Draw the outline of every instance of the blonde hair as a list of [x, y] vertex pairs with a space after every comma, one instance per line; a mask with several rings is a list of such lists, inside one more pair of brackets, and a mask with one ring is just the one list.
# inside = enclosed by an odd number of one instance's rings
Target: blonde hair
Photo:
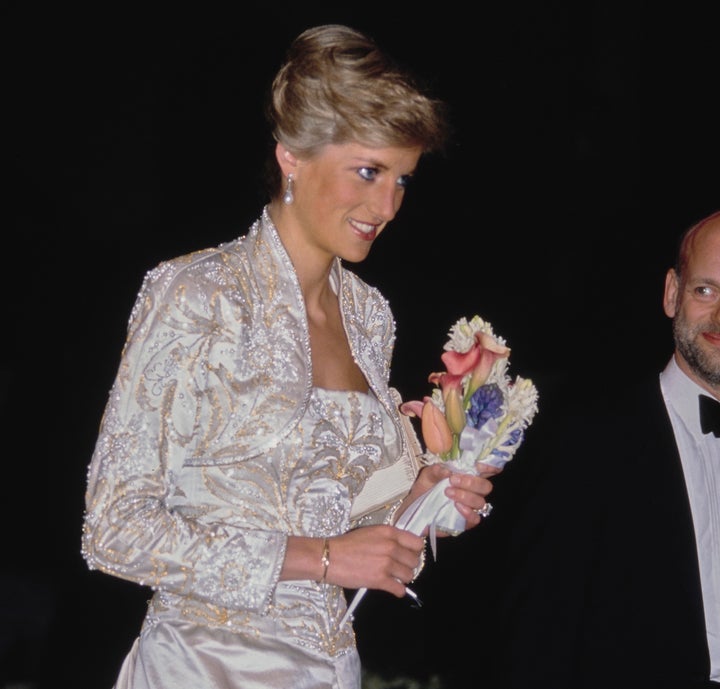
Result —
[[427, 93], [408, 70], [403, 69], [381, 50], [371, 38], [352, 28], [335, 23], [307, 29], [289, 45], [285, 60], [273, 80], [266, 108], [266, 115], [272, 129], [273, 138], [299, 157], [311, 157], [327, 144], [357, 143], [370, 147], [403, 146], [418, 146], [426, 153], [443, 150], [448, 134], [445, 104]]

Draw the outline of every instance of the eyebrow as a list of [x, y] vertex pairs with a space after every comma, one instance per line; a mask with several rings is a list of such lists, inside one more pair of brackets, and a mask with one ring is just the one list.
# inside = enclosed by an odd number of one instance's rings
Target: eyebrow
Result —
[[717, 279], [707, 277], [699, 276], [687, 278], [686, 285], [690, 286], [694, 286], [703, 284], [710, 285], [716, 288], [720, 289], [720, 283]]
[[358, 156], [353, 159], [354, 164], [371, 167], [375, 167], [385, 169], [390, 169], [387, 165], [376, 159]]

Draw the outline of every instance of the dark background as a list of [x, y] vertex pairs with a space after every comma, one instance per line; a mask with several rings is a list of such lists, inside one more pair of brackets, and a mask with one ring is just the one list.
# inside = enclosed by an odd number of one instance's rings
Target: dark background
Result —
[[[119, 360], [127, 319], [144, 272], [161, 260], [243, 234], [265, 203], [259, 180], [269, 136], [260, 112], [265, 90], [291, 39], [309, 25], [344, 22], [371, 33], [381, 45], [424, 77], [450, 106], [456, 136], [446, 156], [426, 159], [399, 215], [356, 271], [383, 290], [394, 308], [398, 329], [393, 382], [408, 399], [428, 392], [427, 373], [437, 369], [448, 329], [461, 316], [482, 315], [512, 347], [512, 371], [535, 380], [542, 398], [551, 398], [559, 380], [574, 382], [579, 404], [599, 386], [610, 386], [640, 370], [660, 370], [671, 352], [670, 328], [661, 308], [663, 281], [681, 231], [720, 206], [717, 31], [711, 11], [718, 3], [565, 0], [492, 3], [337, 3], [337, 8], [300, 0], [179, 6], [129, 3], [11, 3], [2, 10], [4, 219], [3, 320], [0, 379], [5, 440], [0, 583], [0, 682], [81, 689], [109, 687], [143, 617], [147, 590], [88, 570], [79, 553], [86, 471], [105, 400]], [[404, 602], [371, 593], [358, 611], [359, 646], [369, 669], [423, 678], [443, 672], [465, 619], [480, 628], [484, 590], [476, 572], [463, 567], [464, 551], [483, 545], [481, 533], [442, 543], [440, 563], [428, 567], [416, 584], [427, 604], [418, 612]], [[527, 445], [516, 456], [518, 467], [533, 460]], [[507, 490], [499, 507], [512, 510], [512, 492]]]

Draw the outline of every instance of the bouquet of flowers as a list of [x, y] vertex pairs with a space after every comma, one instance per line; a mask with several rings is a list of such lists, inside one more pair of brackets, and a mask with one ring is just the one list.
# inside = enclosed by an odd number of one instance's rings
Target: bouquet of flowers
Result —
[[[517, 376], [513, 382], [507, 372], [510, 350], [503, 339], [495, 335], [490, 324], [477, 315], [471, 319], [461, 318], [452, 327], [441, 358], [447, 371], [431, 373], [428, 380], [435, 385], [430, 395], [419, 401], [409, 401], [400, 405], [400, 411], [406, 415], [420, 418], [422, 436], [426, 450], [421, 459], [426, 463], [444, 462], [453, 472], [479, 473], [478, 464], [487, 464], [501, 468], [512, 458], [524, 439], [524, 433], [537, 412], [538, 393], [531, 380]], [[394, 525], [420, 535], [427, 526], [433, 556], [436, 556], [436, 532], [437, 528], [455, 536], [466, 529], [465, 520], [445, 493], [450, 481], [446, 478], [411, 504]], [[343, 623], [349, 619], [367, 590], [359, 589], [343, 618]], [[413, 591], [406, 588], [407, 594], [417, 599]], [[484, 516], [488, 515], [490, 507], [488, 502]]]
[[[430, 395], [419, 401], [404, 402], [399, 408], [402, 413], [420, 418], [422, 437], [427, 451], [422, 458], [427, 463], [444, 462], [452, 471], [478, 474], [478, 462], [501, 468], [512, 458], [524, 439], [524, 433], [537, 411], [538, 393], [531, 380], [517, 376], [513, 381], [507, 373], [510, 351], [503, 338], [496, 336], [491, 325], [476, 314], [472, 319], [461, 318], [452, 326], [441, 359], [447, 370], [430, 374], [428, 380], [435, 385]], [[432, 548], [435, 554], [435, 530], [440, 529], [456, 536], [465, 529], [464, 519], [444, 493], [448, 482], [443, 480], [409, 507], [397, 522], [398, 526], [419, 533], [428, 525]]]

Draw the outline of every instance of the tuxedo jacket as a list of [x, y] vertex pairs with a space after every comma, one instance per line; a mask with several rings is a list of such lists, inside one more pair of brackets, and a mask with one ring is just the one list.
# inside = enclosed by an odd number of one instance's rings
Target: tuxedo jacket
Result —
[[[484, 580], [489, 592], [476, 612], [490, 633], [468, 643], [487, 660], [483, 679], [477, 686], [505, 689], [544, 687], [555, 689], [689, 689], [708, 686], [709, 662], [696, 545], [689, 503], [677, 447], [661, 393], [657, 374], [628, 388], [619, 384], [606, 394], [575, 386], [558, 396], [561, 402], [543, 404], [542, 389], [537, 424], [530, 427], [521, 453], [497, 480], [492, 499], [496, 509], [478, 533], [477, 570], [487, 573]], [[458, 669], [454, 686], [476, 686], [467, 682], [469, 669]]]

